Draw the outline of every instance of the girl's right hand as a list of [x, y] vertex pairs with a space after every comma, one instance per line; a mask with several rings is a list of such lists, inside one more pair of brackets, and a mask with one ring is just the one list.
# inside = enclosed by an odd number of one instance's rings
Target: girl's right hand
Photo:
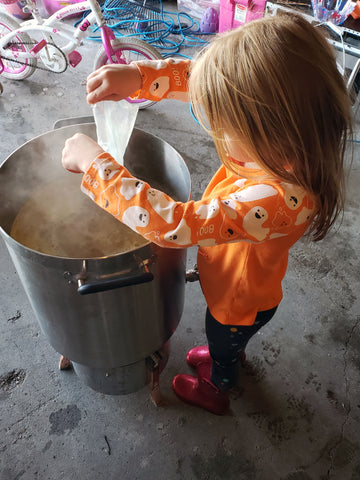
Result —
[[73, 173], [85, 173], [86, 171], [97, 156], [105, 151], [91, 138], [81, 133], [77, 133], [66, 140], [62, 153], [62, 163], [63, 167]]
[[89, 75], [87, 79], [87, 102], [90, 104], [96, 104], [97, 102], [107, 100], [118, 101], [133, 95], [136, 92], [141, 89], [142, 84], [142, 80], [140, 72], [135, 64], [124, 65], [118, 64], [109, 64], [101, 67]]

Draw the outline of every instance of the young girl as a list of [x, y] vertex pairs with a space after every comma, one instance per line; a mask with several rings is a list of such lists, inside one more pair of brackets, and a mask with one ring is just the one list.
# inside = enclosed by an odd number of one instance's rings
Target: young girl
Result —
[[[350, 101], [331, 48], [320, 32], [301, 17], [292, 14], [264, 18], [217, 37], [195, 62], [172, 60], [139, 62], [128, 66], [112, 65], [103, 67], [89, 76], [87, 101], [92, 104], [102, 100], [118, 100], [131, 96], [156, 100], [167, 98], [187, 99], [189, 94], [195, 114], [214, 140], [222, 165], [211, 180], [200, 201], [177, 202], [145, 183], [137, 189], [132, 174], [86, 136], [77, 134], [67, 141], [63, 153], [63, 164], [68, 170], [85, 172], [81, 187], [95, 202], [149, 240], [163, 247], [183, 248], [198, 245], [198, 267], [202, 289], [207, 303], [206, 322], [207, 346], [197, 347], [188, 352], [187, 361], [197, 375], [176, 375], [172, 388], [181, 399], [217, 414], [223, 414], [229, 409], [229, 391], [235, 384], [240, 363], [248, 340], [272, 318], [282, 298], [281, 282], [286, 272], [289, 248], [306, 232], [316, 241], [323, 238], [343, 208], [344, 196], [344, 176], [343, 165], [347, 134], [351, 124]], [[133, 195], [122, 195], [122, 183], [134, 182]]]

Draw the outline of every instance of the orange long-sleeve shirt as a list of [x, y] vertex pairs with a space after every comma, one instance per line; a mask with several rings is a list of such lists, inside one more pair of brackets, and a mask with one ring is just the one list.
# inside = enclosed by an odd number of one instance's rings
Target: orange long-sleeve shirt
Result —
[[[289, 248], [306, 232], [314, 212], [314, 202], [301, 188], [264, 176], [260, 180], [243, 178], [229, 171], [223, 165], [215, 174], [199, 201], [178, 202], [146, 183], [134, 178], [126, 168], [120, 165], [107, 153], [103, 153], [92, 163], [83, 178], [82, 188], [96, 203], [150, 241], [164, 247], [183, 248], [198, 245], [198, 266], [202, 290], [211, 313], [220, 323], [235, 325], [252, 325], [258, 312], [270, 309], [278, 305], [283, 297], [281, 283], [286, 271]], [[181, 97], [185, 94], [189, 67], [189, 61], [159, 61], [157, 65], [142, 62], [139, 66], [143, 79], [143, 88], [137, 95], [154, 100], [154, 90], [148, 86], [155, 85], [159, 96], [157, 100], [164, 98], [175, 98], [178, 89]], [[183, 78], [181, 85], [176, 85], [173, 72], [175, 67], [177, 77]], [[163, 80], [159, 80], [159, 70]]]

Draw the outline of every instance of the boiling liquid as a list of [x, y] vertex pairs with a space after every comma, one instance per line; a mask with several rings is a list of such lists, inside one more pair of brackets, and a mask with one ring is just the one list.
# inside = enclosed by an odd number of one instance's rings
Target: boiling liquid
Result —
[[130, 229], [91, 201], [85, 194], [80, 191], [80, 175], [70, 175], [63, 179], [54, 181], [36, 190], [20, 210], [14, 221], [11, 231], [11, 237], [23, 245], [36, 251], [55, 256], [74, 258], [87, 258], [109, 256], [138, 248], [147, 243], [145, 239]]

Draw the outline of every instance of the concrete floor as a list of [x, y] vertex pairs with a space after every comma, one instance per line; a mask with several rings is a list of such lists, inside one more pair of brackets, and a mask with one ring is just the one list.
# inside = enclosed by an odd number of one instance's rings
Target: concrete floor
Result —
[[[0, 247], [0, 480], [7, 480], [99, 480], [216, 480], [360, 480], [360, 373], [359, 228], [360, 174], [359, 147], [355, 143], [353, 164], [350, 171], [346, 212], [340, 229], [318, 244], [298, 243], [291, 252], [288, 272], [284, 282], [285, 297], [274, 320], [247, 346], [248, 363], [232, 396], [231, 412], [222, 418], [182, 403], [171, 390], [171, 380], [176, 373], [189, 371], [184, 360], [187, 349], [205, 342], [204, 321], [205, 303], [198, 283], [187, 284], [184, 312], [179, 326], [171, 340], [171, 354], [167, 365], [161, 376], [161, 386], [166, 405], [157, 409], [150, 400], [148, 388], [123, 396], [108, 396], [91, 390], [71, 371], [58, 371], [58, 356], [41, 331], [3, 241]], [[77, 69], [58, 75], [39, 71], [23, 82], [3, 80], [4, 92], [0, 99], [1, 162], [21, 144], [51, 129], [58, 119], [91, 114], [82, 82], [91, 71], [93, 53], [99, 46], [90, 44], [82, 49], [84, 60]], [[211, 141], [190, 116], [188, 105], [167, 101], [139, 113], [137, 126], [166, 140], [182, 154], [192, 175], [194, 199], [198, 198], [219, 163]], [[190, 249], [188, 259], [189, 268], [194, 264], [195, 249]]]

